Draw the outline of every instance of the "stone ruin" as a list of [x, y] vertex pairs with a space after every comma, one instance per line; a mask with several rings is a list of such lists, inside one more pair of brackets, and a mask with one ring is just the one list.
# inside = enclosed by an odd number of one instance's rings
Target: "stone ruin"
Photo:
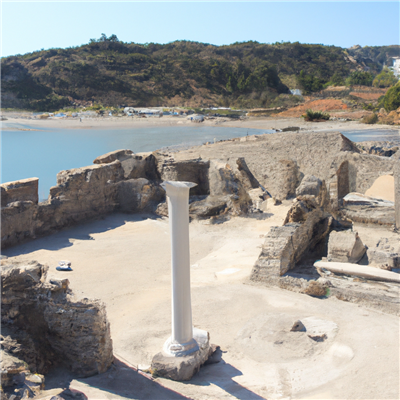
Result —
[[[360, 153], [357, 147], [339, 133], [288, 133], [248, 137], [204, 146], [173, 154], [158, 152], [134, 155], [131, 150], [120, 150], [95, 158], [94, 165], [60, 172], [57, 176], [57, 185], [51, 188], [49, 198], [43, 202], [38, 202], [38, 178], [32, 178], [1, 185], [1, 240], [3, 248], [56, 232], [61, 229], [115, 212], [167, 214], [165, 193], [159, 184], [165, 180], [193, 181], [198, 185], [190, 191], [189, 210], [190, 218], [210, 218], [216, 220], [265, 212], [269, 197], [276, 204], [285, 199], [295, 198], [282, 227], [273, 227], [267, 235], [260, 255], [254, 266], [250, 280], [319, 297], [334, 295], [339, 299], [364, 304], [399, 315], [398, 285], [386, 282], [382, 291], [368, 280], [357, 278], [350, 280], [325, 269], [313, 267], [314, 261], [323, 258], [361, 263], [367, 259], [370, 265], [389, 271], [399, 267], [400, 253], [398, 243], [382, 239], [375, 248], [365, 249], [361, 239], [352, 229], [352, 221], [385, 225], [400, 230], [400, 152], [388, 157]], [[4, 373], [3, 387], [17, 382], [22, 388], [33, 387], [30, 370], [43, 375], [51, 366], [63, 359], [71, 370], [83, 376], [105, 371], [112, 361], [112, 346], [104, 306], [99, 302], [87, 300], [75, 303], [67, 281], [46, 281], [46, 267], [36, 263], [12, 266], [3, 261], [2, 282], [2, 318], [3, 324], [2, 349], [8, 352], [7, 360], [13, 373]], [[362, 203], [346, 199], [352, 191], [363, 194], [381, 175], [393, 175], [395, 184], [395, 202], [381, 206], [364, 199]], [[198, 152], [199, 157], [193, 158], [193, 152]], [[342, 234], [348, 235], [343, 243]]]
[[113, 350], [109, 323], [107, 319], [105, 306], [101, 301], [86, 299], [76, 301], [70, 288], [68, 279], [47, 279], [48, 266], [42, 265], [34, 261], [29, 263], [10, 263], [3, 259], [1, 266], [1, 300], [2, 304], [1, 315], [2, 330], [1, 335], [2, 368], [1, 375], [2, 390], [13, 393], [15, 399], [33, 397], [44, 388], [44, 374], [57, 365], [64, 365], [77, 376], [84, 377], [105, 372], [113, 361]]

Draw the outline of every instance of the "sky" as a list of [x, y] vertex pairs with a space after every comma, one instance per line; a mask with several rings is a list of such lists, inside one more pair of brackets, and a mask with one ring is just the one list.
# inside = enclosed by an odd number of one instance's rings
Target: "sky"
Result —
[[150, 42], [166, 43], [178, 40], [187, 40], [220, 45], [230, 44], [239, 41], [255, 40], [261, 43], [289, 42], [311, 43], [340, 46], [346, 48], [356, 44], [363, 46], [375, 46], [399, 44], [400, 37], [399, 26], [400, 5], [397, 0], [375, 2], [371, 1], [282, 1], [278, 2], [266, 1], [243, 2], [237, 1], [148, 1], [144, 2], [130, 1], [33, 1], [1, 0], [1, 55], [6, 56], [27, 53], [42, 49], [71, 47], [88, 43], [91, 38], [98, 39], [103, 32], [108, 36], [114, 34], [124, 42], [146, 43]]

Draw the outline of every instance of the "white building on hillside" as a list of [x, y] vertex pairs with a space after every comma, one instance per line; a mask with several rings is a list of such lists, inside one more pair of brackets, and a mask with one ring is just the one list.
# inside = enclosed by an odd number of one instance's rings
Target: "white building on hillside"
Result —
[[393, 70], [394, 75], [398, 78], [400, 77], [400, 57], [393, 57], [393, 67], [389, 68]]

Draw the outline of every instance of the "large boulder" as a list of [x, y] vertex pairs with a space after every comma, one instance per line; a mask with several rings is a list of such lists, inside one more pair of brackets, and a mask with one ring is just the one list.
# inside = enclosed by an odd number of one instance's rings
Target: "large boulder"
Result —
[[312, 175], [305, 175], [296, 190], [296, 199], [301, 201], [302, 200], [315, 200], [316, 204], [321, 207], [328, 212], [330, 203], [329, 194], [325, 183], [326, 182]]
[[355, 263], [361, 260], [364, 255], [366, 251], [366, 247], [363, 244], [357, 232], [349, 230], [344, 231], [332, 231], [329, 236], [328, 247], [328, 256], [327, 254], [328, 261], [336, 262]]

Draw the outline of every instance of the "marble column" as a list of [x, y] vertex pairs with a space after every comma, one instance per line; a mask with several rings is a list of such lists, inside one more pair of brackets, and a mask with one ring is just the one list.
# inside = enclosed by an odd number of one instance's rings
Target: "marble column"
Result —
[[168, 205], [168, 209], [170, 231], [172, 266], [172, 334], [165, 344], [163, 350], [168, 354], [176, 356], [181, 356], [189, 354], [199, 349], [197, 343], [194, 339], [193, 334], [191, 303], [190, 276], [189, 224], [189, 189], [197, 185], [195, 183], [176, 181], [164, 181], [161, 186], [166, 190]]

